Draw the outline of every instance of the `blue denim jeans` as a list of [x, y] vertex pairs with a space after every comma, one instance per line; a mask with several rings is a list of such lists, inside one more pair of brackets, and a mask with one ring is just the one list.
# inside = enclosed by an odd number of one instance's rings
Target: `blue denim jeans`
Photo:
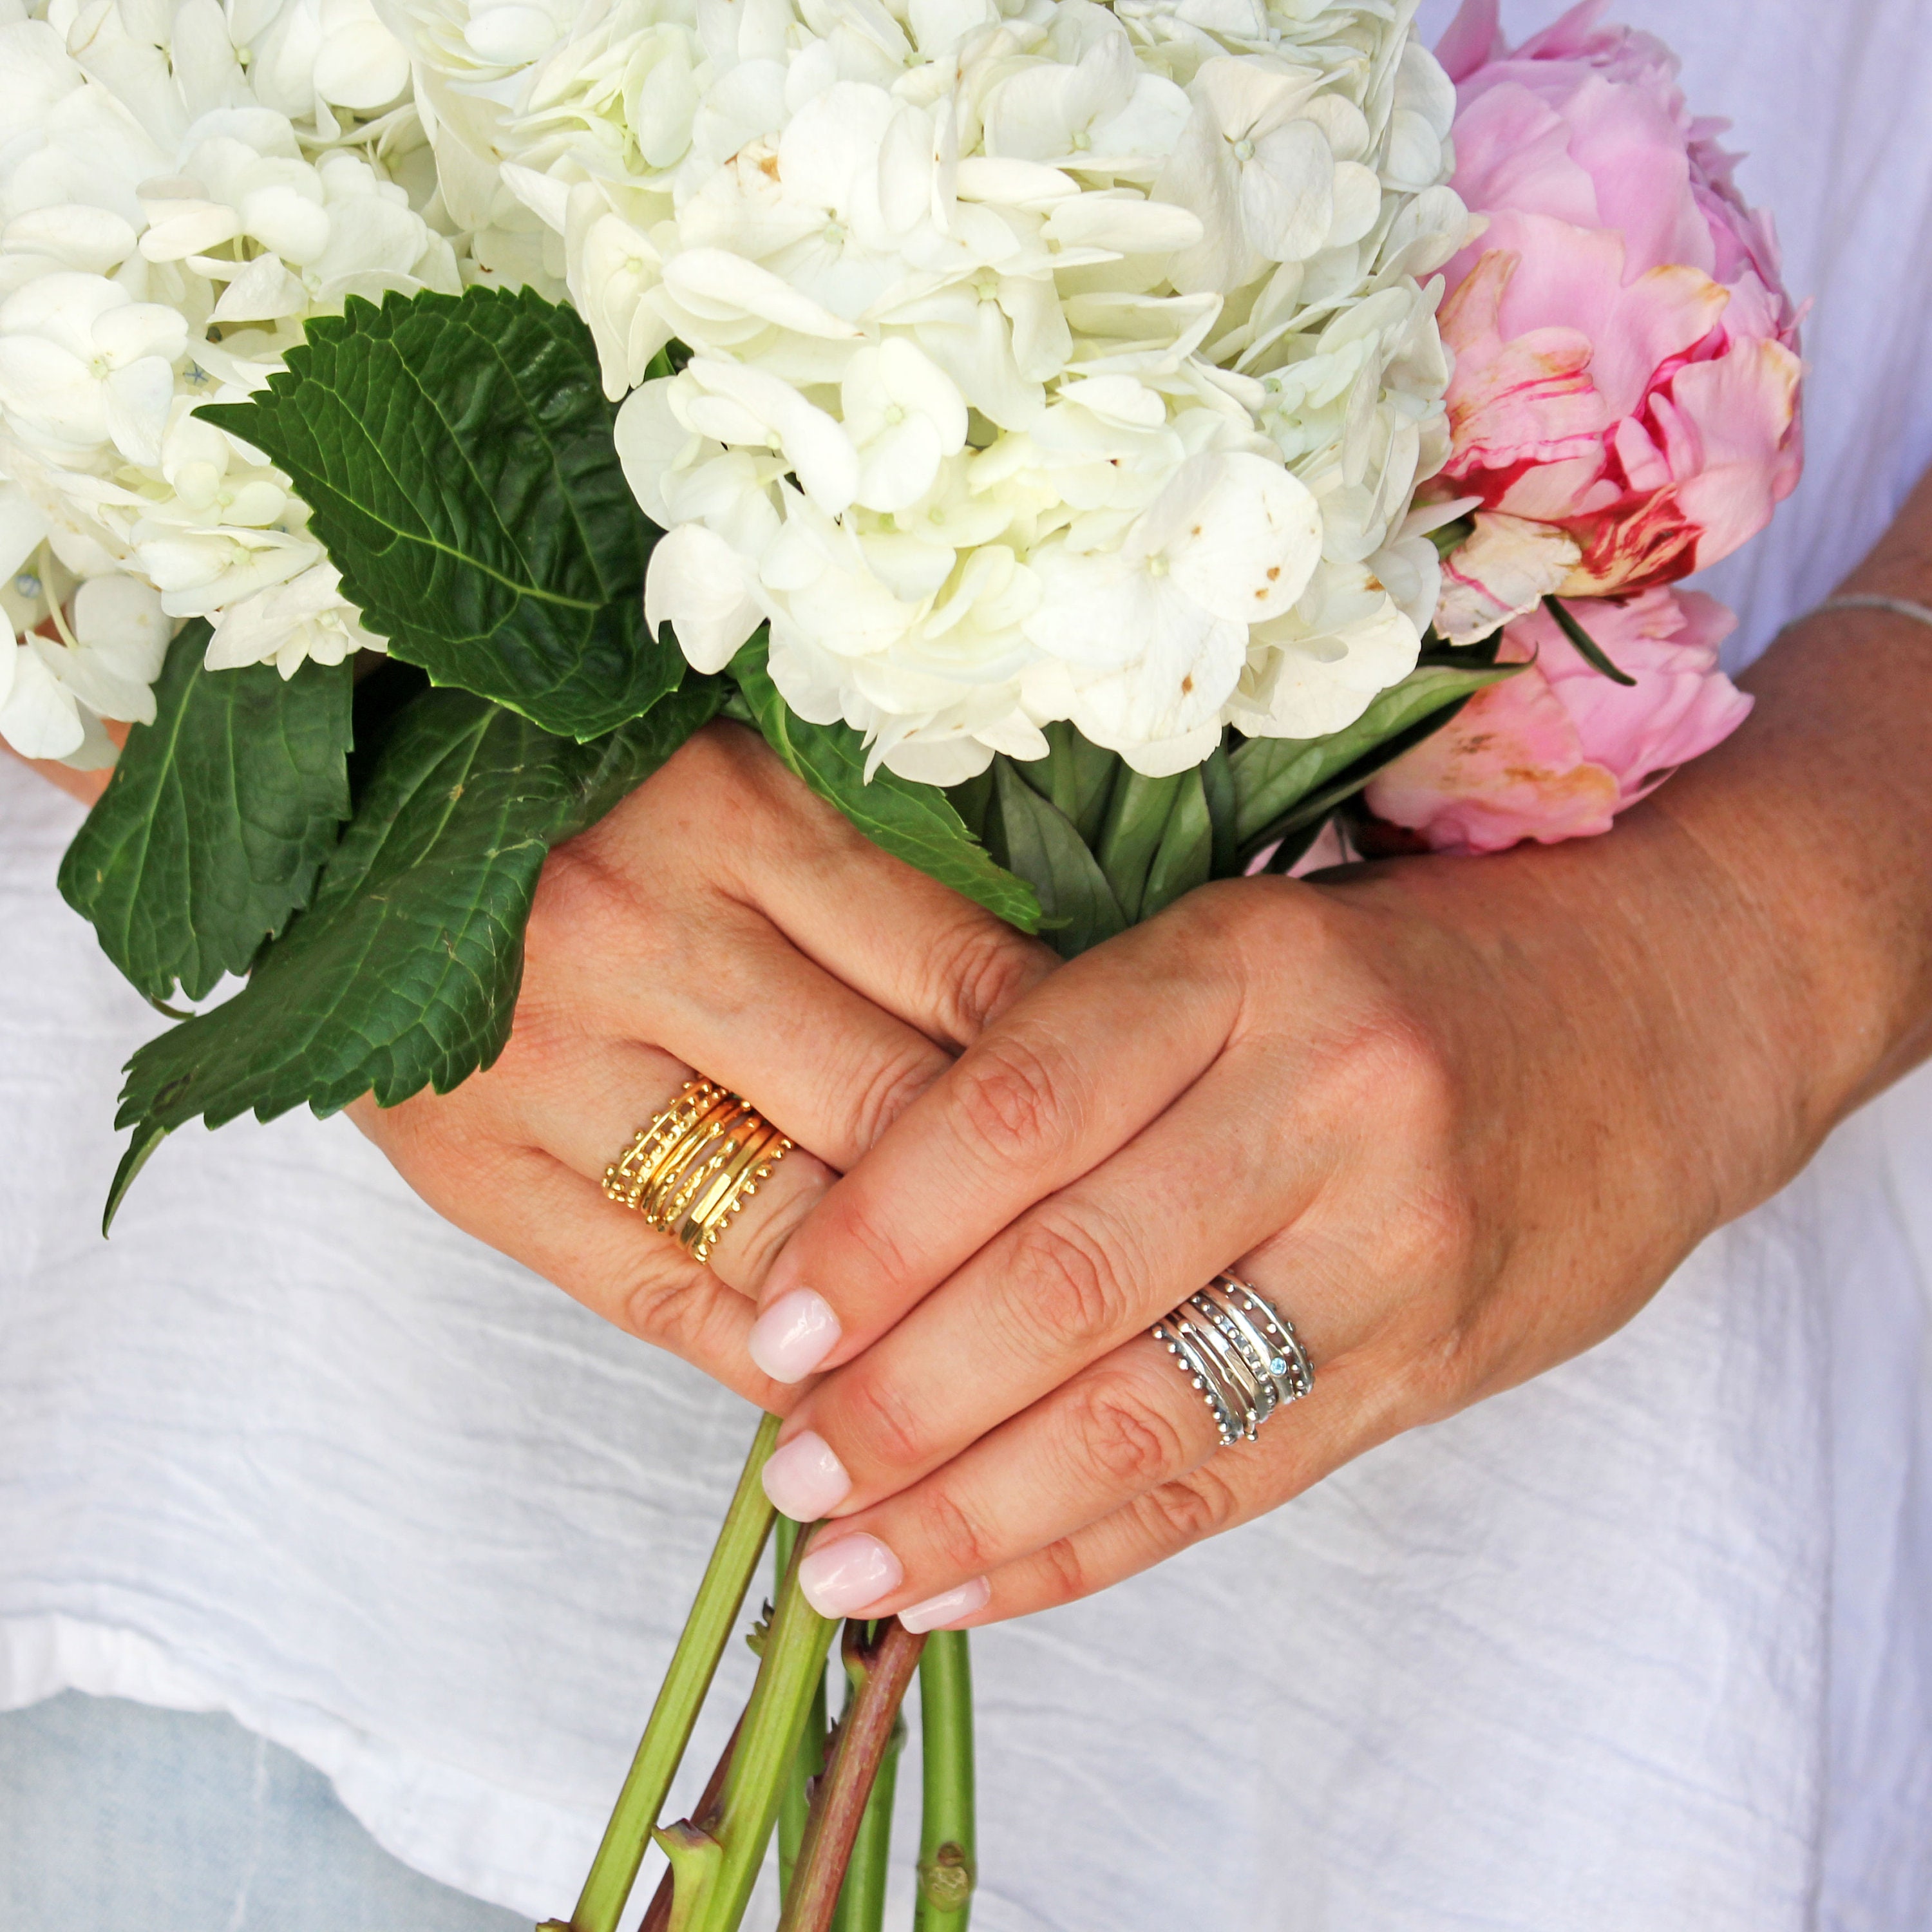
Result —
[[448, 1888], [404, 1866], [380, 1849], [337, 1800], [326, 1779], [304, 1762], [220, 1715], [179, 1714], [70, 1693], [0, 1718], [0, 1928], [12, 1932], [530, 1932], [520, 1916]]

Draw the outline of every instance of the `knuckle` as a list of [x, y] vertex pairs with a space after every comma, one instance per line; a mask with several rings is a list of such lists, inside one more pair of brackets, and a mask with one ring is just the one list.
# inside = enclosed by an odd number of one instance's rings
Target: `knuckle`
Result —
[[833, 1280], [859, 1275], [874, 1284], [889, 1288], [918, 1282], [918, 1271], [913, 1256], [896, 1231], [891, 1202], [880, 1201], [875, 1208], [866, 1197], [878, 1196], [876, 1186], [868, 1186], [863, 1171], [838, 1187], [802, 1238], [812, 1250], [809, 1270], [801, 1279]]
[[1186, 1466], [1189, 1458], [1179, 1430], [1166, 1418], [1149, 1408], [1134, 1390], [1111, 1377], [1094, 1378], [1076, 1392], [1069, 1424], [1082, 1450], [1119, 1489], [1136, 1494], [1161, 1484]]
[[1377, 1007], [1361, 1046], [1361, 1077], [1371, 1082], [1380, 1106], [1398, 1121], [1411, 1141], [1424, 1146], [1446, 1147], [1454, 1144], [1460, 1122], [1461, 1096], [1454, 1067], [1444, 1042], [1410, 1007], [1387, 1001]]
[[1090, 1348], [1105, 1347], [1135, 1324], [1122, 1275], [1102, 1240], [1073, 1217], [1042, 1209], [1025, 1222], [1016, 1234], [1009, 1258], [1010, 1279], [1028, 1321], [1043, 1323], [1057, 1337]]
[[983, 1040], [958, 1064], [954, 1072], [956, 1107], [972, 1137], [998, 1157], [1034, 1159], [1069, 1135], [1076, 1112], [1075, 1072], [1016, 1029]]
[[1488, 1364], [1486, 1354], [1468, 1323], [1454, 1321], [1430, 1336], [1412, 1342], [1393, 1382], [1400, 1388], [1403, 1412], [1421, 1421], [1441, 1420], [1468, 1406], [1483, 1393]]
[[940, 1566], [950, 1572], [969, 1576], [982, 1574], [994, 1567], [998, 1553], [994, 1538], [943, 1486], [936, 1486], [921, 1499], [921, 1533]]
[[920, 1412], [890, 1380], [861, 1358], [838, 1378], [836, 1394], [836, 1424], [826, 1412], [820, 1412], [842, 1460], [874, 1469], [914, 1471], [926, 1461], [928, 1446]]
[[962, 1049], [977, 1040], [989, 1024], [1016, 1002], [1033, 985], [1036, 970], [1031, 948], [1008, 928], [976, 914], [964, 924], [952, 944], [935, 950], [939, 960], [933, 1019], [940, 1032]]
[[629, 897], [620, 878], [594, 839], [595, 829], [553, 848], [542, 868], [524, 938], [528, 973], [539, 974], [550, 962], [581, 951], [586, 934], [605, 929], [622, 915]]
[[1176, 1548], [1189, 1545], [1220, 1533], [1234, 1522], [1237, 1508], [1234, 1496], [1226, 1482], [1214, 1472], [1211, 1464], [1190, 1472], [1186, 1477], [1166, 1482], [1148, 1492], [1144, 1504], [1153, 1514], [1165, 1546]]
[[879, 1059], [856, 1084], [850, 1118], [854, 1146], [862, 1150], [871, 1148], [895, 1121], [932, 1085], [945, 1069], [943, 1058], [931, 1048], [915, 1040]]
[[1049, 1580], [1047, 1599], [1052, 1603], [1071, 1602], [1091, 1594], [1096, 1586], [1090, 1576], [1076, 1540], [1065, 1536], [1044, 1546], [1037, 1553], [1037, 1560]]

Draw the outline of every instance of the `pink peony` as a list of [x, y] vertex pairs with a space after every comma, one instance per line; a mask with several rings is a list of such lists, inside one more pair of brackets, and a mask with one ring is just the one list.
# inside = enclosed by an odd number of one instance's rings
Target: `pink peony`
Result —
[[1498, 34], [1497, 0], [1468, 0], [1438, 51], [1458, 88], [1454, 186], [1488, 227], [1450, 266], [1442, 330], [1456, 359], [1448, 398], [1454, 444], [1441, 494], [1479, 500], [1478, 536], [1451, 560], [1439, 624], [1452, 641], [1472, 641], [1549, 592], [1596, 597], [1666, 584], [1713, 563], [1762, 530], [1800, 472], [1798, 318], [1782, 286], [1770, 224], [1747, 207], [1731, 182], [1734, 160], [1714, 144], [1722, 124], [1689, 118], [1669, 50], [1648, 34], [1596, 25], [1603, 0], [1588, 0], [1512, 53]]
[[1379, 819], [1416, 831], [1433, 850], [1466, 853], [1499, 850], [1527, 838], [1547, 844], [1608, 830], [1614, 814], [1654, 790], [1674, 769], [1717, 745], [1741, 723], [1752, 705], [1718, 668], [1717, 647], [1736, 622], [1729, 610], [1709, 596], [1654, 587], [1624, 599], [1578, 603], [1572, 614], [1635, 686], [1620, 686], [1591, 668], [1541, 609], [1506, 628], [1499, 656], [1531, 668], [1478, 694], [1448, 725], [1390, 765], [1369, 786], [1366, 802]]

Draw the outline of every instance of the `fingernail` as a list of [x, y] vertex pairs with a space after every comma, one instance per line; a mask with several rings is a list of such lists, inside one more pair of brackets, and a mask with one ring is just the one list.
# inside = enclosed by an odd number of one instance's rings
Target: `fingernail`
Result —
[[899, 1622], [905, 1629], [915, 1634], [946, 1627], [977, 1612], [989, 1601], [991, 1592], [989, 1580], [982, 1576], [897, 1612]]
[[766, 1493], [775, 1508], [795, 1521], [810, 1524], [824, 1516], [848, 1495], [853, 1485], [847, 1471], [828, 1443], [816, 1432], [806, 1430], [779, 1447], [766, 1462], [761, 1477]]
[[796, 1383], [817, 1369], [836, 1346], [842, 1333], [841, 1324], [830, 1306], [814, 1291], [800, 1288], [781, 1296], [760, 1315], [749, 1334], [749, 1351], [754, 1364], [772, 1379], [785, 1384]]
[[896, 1588], [903, 1580], [902, 1566], [890, 1550], [877, 1538], [858, 1533], [808, 1553], [800, 1565], [800, 1584], [808, 1601], [822, 1617], [843, 1617], [856, 1615]]

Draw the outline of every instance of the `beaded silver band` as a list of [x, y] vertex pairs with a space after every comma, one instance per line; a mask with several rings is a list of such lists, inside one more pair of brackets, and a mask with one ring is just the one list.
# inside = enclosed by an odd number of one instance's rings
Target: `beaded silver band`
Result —
[[1278, 1408], [1308, 1394], [1314, 1383], [1313, 1370], [1291, 1322], [1250, 1286], [1224, 1272], [1155, 1325], [1150, 1333], [1176, 1360], [1214, 1417], [1223, 1446], [1256, 1438], [1260, 1427]]

